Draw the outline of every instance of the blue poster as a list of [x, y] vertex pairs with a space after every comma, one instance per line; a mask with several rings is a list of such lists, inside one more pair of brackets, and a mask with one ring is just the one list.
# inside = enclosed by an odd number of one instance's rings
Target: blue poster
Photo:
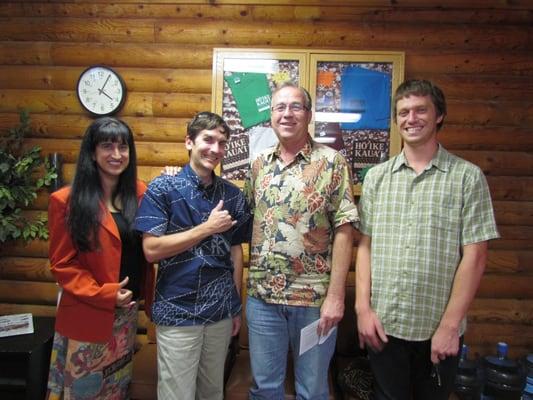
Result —
[[357, 122], [351, 123], [341, 123], [342, 130], [375, 129], [386, 130], [390, 128], [391, 97], [391, 76], [388, 74], [355, 66], [351, 66], [344, 69], [341, 75], [341, 107], [340, 111], [344, 113], [356, 113], [361, 114], [361, 118]]

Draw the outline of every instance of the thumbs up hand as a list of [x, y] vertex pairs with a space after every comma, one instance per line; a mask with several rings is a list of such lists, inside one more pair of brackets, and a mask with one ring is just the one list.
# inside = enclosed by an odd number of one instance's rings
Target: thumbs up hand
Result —
[[133, 306], [135, 303], [135, 301], [132, 301], [132, 296], [133, 294], [131, 290], [125, 288], [129, 281], [129, 277], [125, 277], [119, 284], [119, 289], [116, 295], [116, 306], [125, 308]]

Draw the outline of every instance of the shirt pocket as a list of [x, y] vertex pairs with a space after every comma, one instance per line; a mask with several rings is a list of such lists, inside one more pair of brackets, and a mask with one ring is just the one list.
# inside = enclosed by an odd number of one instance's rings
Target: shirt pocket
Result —
[[449, 196], [430, 203], [424, 204], [422, 215], [423, 223], [432, 230], [438, 232], [452, 232], [458, 234], [461, 227], [461, 207], [462, 207], [460, 199], [453, 196]]

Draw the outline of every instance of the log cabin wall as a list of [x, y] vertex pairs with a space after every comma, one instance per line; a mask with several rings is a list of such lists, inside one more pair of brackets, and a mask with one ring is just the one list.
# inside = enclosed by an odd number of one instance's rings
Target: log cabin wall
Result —
[[[533, 352], [533, 4], [526, 0], [388, 0], [351, 1], [347, 0], [240, 0], [141, 1], [133, 0], [50, 1], [3, 1], [0, 5], [0, 127], [2, 131], [17, 124], [19, 109], [29, 109], [34, 129], [26, 144], [41, 146], [44, 153], [60, 152], [65, 159], [64, 173], [67, 183], [72, 178], [80, 137], [91, 120], [79, 105], [74, 88], [80, 73], [91, 64], [104, 63], [114, 68], [124, 77], [128, 90], [127, 102], [118, 116], [129, 123], [136, 135], [140, 178], [147, 180], [158, 174], [162, 165], [186, 163], [187, 155], [183, 145], [186, 121], [196, 112], [211, 109], [212, 51], [213, 47], [275, 47], [405, 51], [405, 78], [422, 77], [432, 79], [445, 90], [450, 110], [439, 139], [448, 149], [480, 166], [488, 177], [502, 239], [491, 242], [487, 271], [469, 314], [469, 329], [465, 340], [480, 354], [492, 353], [497, 341], [508, 341], [512, 356]], [[54, 315], [57, 288], [48, 269], [47, 243], [36, 241], [27, 246], [17, 243], [3, 245], [0, 255], [0, 314], [30, 312], [36, 315]], [[47, 193], [42, 193], [28, 213], [46, 213]]]

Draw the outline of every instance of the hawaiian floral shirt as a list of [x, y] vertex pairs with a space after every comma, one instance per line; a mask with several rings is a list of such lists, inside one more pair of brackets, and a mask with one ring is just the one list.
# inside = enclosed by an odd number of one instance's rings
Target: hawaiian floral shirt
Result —
[[248, 294], [270, 303], [303, 306], [320, 306], [326, 295], [330, 279], [332, 248], [335, 229], [344, 224], [358, 222], [357, 208], [354, 203], [351, 178], [349, 166], [342, 155], [329, 147], [310, 140], [288, 166], [279, 157], [279, 146], [264, 151], [253, 161], [245, 185], [244, 191], [254, 213], [248, 286]]

